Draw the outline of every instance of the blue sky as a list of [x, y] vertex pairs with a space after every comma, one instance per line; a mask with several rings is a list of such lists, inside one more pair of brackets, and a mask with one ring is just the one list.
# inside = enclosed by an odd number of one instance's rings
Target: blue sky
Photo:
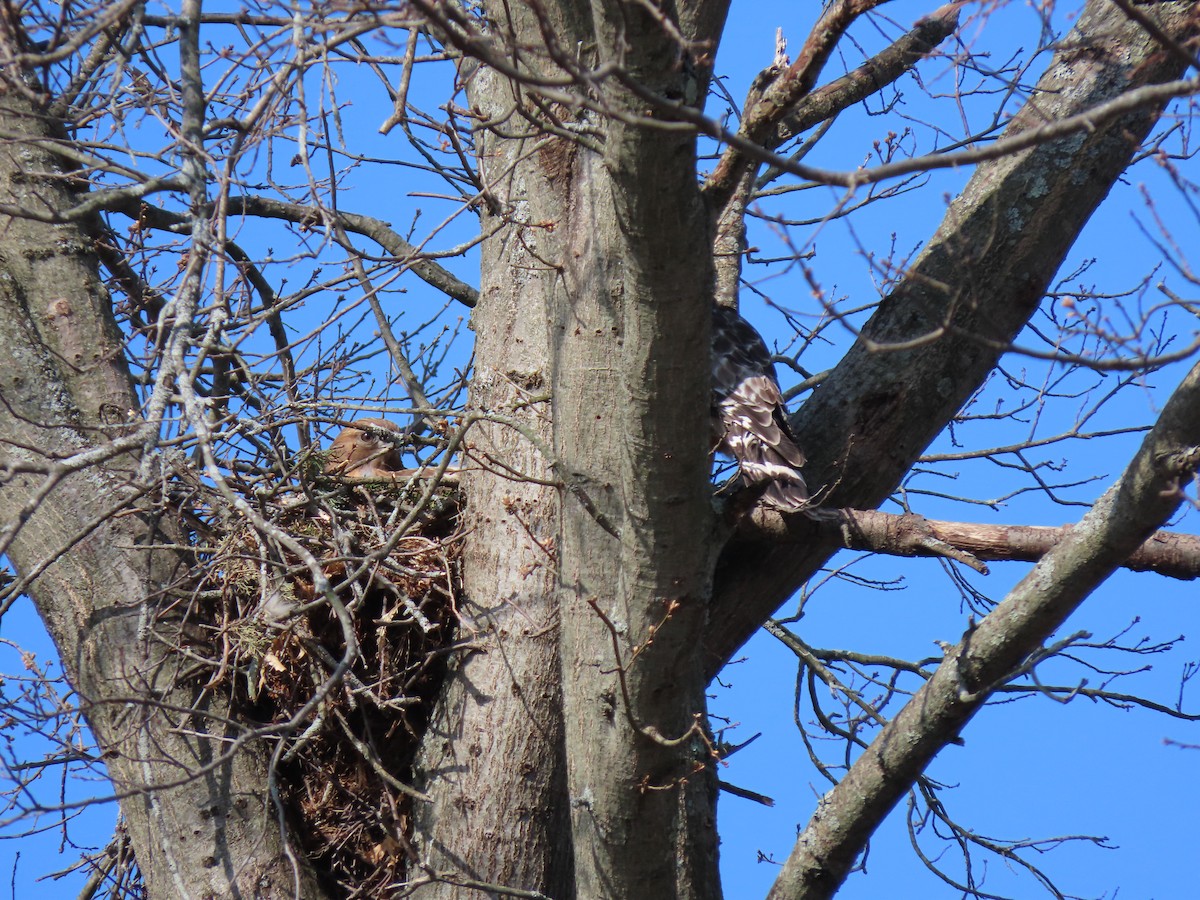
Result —
[[[1065, 705], [1037, 697], [984, 709], [964, 732], [965, 746], [946, 748], [929, 773], [952, 787], [944, 798], [957, 822], [997, 838], [1104, 835], [1118, 850], [1071, 843], [1035, 858], [1065, 893], [1087, 897], [1172, 898], [1194, 891], [1190, 837], [1200, 803], [1196, 752], [1164, 744], [1164, 739], [1200, 744], [1196, 727], [1138, 710], [1118, 710], [1079, 698]], [[758, 851], [782, 862], [825, 785], [810, 763], [792, 720], [796, 665], [788, 650], [761, 632], [713, 688], [713, 712], [740, 724], [727, 738], [735, 743], [761, 731], [762, 737], [729, 760], [724, 779], [777, 800], [772, 810], [723, 794], [720, 815], [726, 895], [734, 900], [764, 896], [777, 870]], [[860, 577], [903, 580], [903, 590], [882, 592], [843, 580], [834, 580], [813, 595], [797, 628], [809, 644], [916, 658], [936, 653], [935, 641], [956, 641], [968, 621], [958, 590], [935, 561], [874, 558], [855, 565]], [[910, 255], [929, 237], [970, 171], [935, 172], [920, 190], [839, 220], [787, 233], [759, 224], [751, 235], [764, 257], [816, 251], [809, 263], [826, 296], [855, 304], [876, 300], [881, 286], [870, 256]], [[1185, 245], [1198, 224], [1155, 164], [1143, 163], [1116, 187], [1063, 268], [1069, 273], [1087, 262], [1087, 273], [1071, 282], [1111, 294], [1136, 287], [1158, 256], [1136, 223], [1149, 221], [1140, 188], [1149, 187]], [[879, 116], [850, 110], [805, 162], [845, 170], [869, 160], [874, 142], [890, 131], [920, 153], [981, 127], [994, 112], [994, 94], [965, 100], [961, 109], [943, 98], [928, 99], [910, 78], [898, 85], [905, 103]], [[982, 500], [998, 498], [1026, 482], [990, 461], [950, 463], [911, 481], [910, 505], [927, 516], [992, 523], [1061, 524], [1079, 519], [1082, 508], [1049, 503], [1041, 493], [1022, 494], [994, 508], [920, 493], [937, 490]], [[1197, 632], [1199, 614], [1192, 586], [1153, 575], [1122, 573], [1112, 579], [1065, 625], [1061, 636], [1081, 629], [1105, 639], [1140, 619], [1128, 636], [1164, 640]], [[772, 58], [776, 28], [782, 26], [796, 53], [818, 4], [735, 3], [717, 65], [739, 104], [751, 77]], [[455, 204], [410, 194], [436, 190], [437, 182], [410, 170], [364, 168], [339, 193], [339, 208], [378, 215], [404, 232], [419, 206], [418, 236], [451, 213]], [[865, 874], [851, 877], [840, 898], [949, 898], [961, 895], [926, 872], [909, 847], [901, 808], [873, 840]], [[1060, 493], [1071, 502], [1090, 502], [1118, 476], [1140, 438], [1128, 435], [1105, 440], [1059, 444], [1032, 455], [1066, 467], [1062, 480], [1099, 479]], [[71, 864], [77, 852], [54, 831], [0, 844], [0, 886], [11, 871], [14, 896], [75, 894], [79, 880], [38, 887], [34, 878]], [[358, 151], [382, 157], [404, 153], [399, 132], [384, 139], [376, 130], [391, 108], [375, 82], [362, 69], [339, 69], [342, 126]], [[1021, 51], [1027, 61], [1039, 37], [1040, 17], [1032, 5], [998, 6], [965, 33], [964, 41], [998, 67]], [[1153, 665], [1113, 686], [1167, 703], [1175, 701], [1181, 669], [1198, 654], [1186, 641], [1151, 659], [1088, 658], [1121, 668]], [[1048, 405], [1039, 423], [975, 422], [959, 430], [967, 446], [1002, 444], [1066, 428], [1084, 401], [1067, 397]], [[1149, 424], [1180, 374], [1178, 366], [1121, 392], [1100, 418], [1107, 427]], [[818, 321], [819, 310], [794, 265], [747, 269], [747, 278], [807, 328]], [[936, 6], [900, 0], [883, 10], [896, 25], [861, 23], [851, 35], [869, 53]], [[818, 220], [844, 198], [836, 191], [820, 188], [762, 204], [767, 212]], [[50, 646], [25, 600], [5, 616], [0, 635], [47, 659]], [[1045, 894], [1034, 880], [992, 857], [983, 889], [1021, 898]], [[112, 807], [88, 809], [69, 828], [73, 842], [102, 846], [112, 828]], [[389, 303], [422, 319], [443, 301], [410, 274]], [[749, 291], [743, 311], [783, 350], [792, 338], [781, 316]], [[997, 601], [1029, 567], [1011, 562], [969, 581]], [[254, 252], [288, 255], [285, 235], [249, 223], [237, 238]], [[814, 345], [800, 363], [820, 371], [840, 358], [851, 338], [835, 325], [829, 346]], [[956, 82], [946, 62], [930, 61], [918, 70], [930, 93], [953, 94]], [[63, 788], [48, 774], [41, 785], [43, 803], [104, 791], [93, 782]], [[1046, 679], [1097, 686], [1104, 677], [1081, 666], [1047, 667]], [[435, 237], [433, 247], [451, 246], [470, 234], [470, 218], [463, 215]], [[829, 78], [861, 62], [861, 52], [850, 44], [830, 63]], [[1053, 366], [1011, 358], [1005, 365], [1038, 381]], [[446, 262], [464, 280], [477, 284], [477, 256]], [[0, 647], [0, 672], [20, 673], [21, 657], [10, 647]], [[312, 322], [326, 321], [333, 304], [316, 297], [306, 307]], [[1179, 315], [1167, 324], [1188, 341], [1196, 324]], [[1166, 267], [1158, 275], [1186, 297], [1188, 287]], [[382, 379], [363, 393], [403, 405], [403, 397], [383, 394]], [[306, 262], [289, 268], [290, 289], [305, 281]], [[442, 101], [428, 86], [416, 100], [430, 109]], [[1112, 383], [1081, 372], [1070, 384]], [[1053, 16], [1055, 28], [1070, 24], [1066, 7]], [[1035, 80], [1046, 61], [1032, 60], [1028, 80]], [[997, 383], [981, 407], [1008, 392]], [[940, 854], [946, 846], [932, 840], [925, 850]], [[1141, 302], [1157, 300], [1152, 281]], [[453, 323], [464, 311], [451, 307], [446, 318]], [[1178, 527], [1195, 531], [1194, 515]], [[944, 129], [935, 139], [929, 121]], [[950, 448], [944, 435], [934, 449]]]

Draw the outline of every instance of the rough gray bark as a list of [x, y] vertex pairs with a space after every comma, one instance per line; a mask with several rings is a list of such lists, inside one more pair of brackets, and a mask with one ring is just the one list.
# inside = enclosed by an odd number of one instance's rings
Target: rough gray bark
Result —
[[[438, 877], [416, 893], [422, 897], [479, 896], [460, 887], [466, 878], [570, 899], [575, 891], [560, 683], [558, 583], [561, 500], [552, 453], [553, 317], [560, 278], [561, 242], [552, 224], [565, 221], [571, 186], [568, 176], [571, 144], [551, 141], [512, 114], [522, 88], [494, 69], [468, 62], [462, 72], [474, 110], [487, 121], [502, 123], [506, 138], [485, 129], [476, 137], [480, 179], [488, 193], [483, 228], [501, 227], [481, 247], [481, 286], [471, 322], [476, 338], [470, 409], [487, 416], [473, 425], [465, 444], [464, 498], [463, 613], [469, 638], [480, 650], [456, 661], [417, 761], [416, 774], [431, 800], [417, 808], [416, 831], [422, 865]], [[496, 3], [490, 9], [501, 40], [537, 47], [541, 24], [531, 9]], [[549, 11], [556, 33], [566, 40], [587, 30], [587, 10], [562, 6]], [[546, 58], [532, 53], [521, 61], [525, 70], [554, 69]]]
[[[479, 648], [456, 663], [423, 746], [416, 772], [432, 802], [418, 806], [417, 833], [422, 863], [447, 878], [417, 891], [420, 897], [464, 896], [456, 885], [463, 876], [564, 898], [573, 896], [573, 871], [564, 759], [558, 641], [558, 529], [560, 501], [548, 448], [552, 442], [549, 402], [552, 385], [550, 314], [560, 279], [548, 262], [559, 254], [553, 234], [535, 224], [563, 219], [566, 183], [557, 183], [545, 167], [546, 155], [534, 152], [539, 135], [501, 141], [486, 133], [479, 135], [480, 172], [495, 205], [483, 222], [486, 229], [495, 215], [510, 223], [483, 244], [481, 293], [471, 318], [476, 337], [470, 408], [493, 417], [476, 422], [467, 438], [464, 475], [466, 544], [463, 559], [463, 635]], [[483, 115], [503, 117], [508, 110], [510, 83], [491, 69], [480, 68], [468, 83], [472, 98]]]
[[[91, 729], [103, 749], [140, 868], [152, 897], [183, 897], [322, 896], [306, 865], [288, 858], [267, 788], [267, 756], [260, 746], [243, 746], [229, 758], [222, 757], [242, 730], [223, 721], [221, 704], [199, 697], [196, 687], [176, 683], [180, 666], [169, 645], [175, 638], [167, 593], [186, 570], [186, 561], [173, 550], [149, 547], [178, 540], [178, 528], [143, 496], [149, 486], [137, 482], [136, 435], [121, 452], [108, 442], [135, 435], [138, 406], [105, 289], [98, 276], [91, 236], [74, 223], [52, 224], [4, 215], [0, 263], [0, 343], [7, 357], [1, 369], [0, 465], [15, 472], [0, 483], [0, 516], [13, 527], [2, 534], [9, 555], [53, 638]], [[11, 90], [0, 101], [0, 204], [50, 217], [77, 202], [67, 171], [51, 149], [63, 137], [30, 98]]]
[[[705, 720], [704, 677], [697, 648], [707, 606], [713, 526], [708, 493], [709, 332], [712, 285], [708, 235], [695, 177], [695, 136], [622, 123], [619, 113], [604, 124], [604, 153], [579, 152], [572, 176], [574, 187], [566, 228], [566, 265], [556, 324], [555, 445], [568, 486], [562, 525], [562, 656], [568, 764], [579, 897], [717, 897], [714, 763]], [[624, 57], [630, 76], [662, 96], [684, 96], [688, 74], [675, 64], [681, 49], [641, 10], [627, 8], [596, 23], [602, 63]], [[632, 114], [640, 105], [616, 90], [607, 102]]]
[[[542, 890], [556, 897], [715, 896], [717, 891], [713, 764], [703, 729], [703, 675], [696, 649], [707, 596], [712, 532], [707, 498], [709, 245], [695, 180], [694, 135], [670, 134], [595, 117], [586, 122], [603, 135], [604, 154], [531, 132], [526, 139], [481, 137], [481, 172], [506, 227], [484, 246], [483, 288], [472, 320], [477, 335], [472, 407], [504, 420], [476, 424], [468, 448], [478, 467], [465, 480], [469, 537], [464, 588], [476, 623], [482, 627], [484, 599], [496, 597], [497, 608], [477, 638], [488, 649], [460, 665], [420, 763], [434, 801], [426, 810], [433, 869], [459, 863], [477, 880]], [[680, 92], [694, 75], [676, 64], [681, 50], [641, 13], [598, 4], [586, 19], [579, 8], [557, 9], [555, 36], [621, 59], [628, 72], [661, 90]], [[513, 86], [492, 69], [480, 68], [469, 80], [474, 104], [483, 113], [503, 118]], [[497, 19], [517, 46], [536, 46], [545, 25], [526, 9], [496, 9]], [[483, 734], [503, 743], [466, 761], [460, 754]], [[713, 4], [720, 14], [694, 9], [699, 25], [719, 28], [725, 6]], [[527, 53], [521, 64], [552, 72], [553, 62]], [[491, 804], [530, 811], [529, 817], [498, 817]], [[512, 766], [512, 759], [536, 760], [536, 775]], [[676, 745], [654, 740], [649, 731], [670, 737], [691, 736]], [[453, 765], [440, 758], [454, 735]]]
[[[981, 165], [903, 281], [880, 305], [849, 352], [795, 415], [792, 423], [809, 455], [809, 486], [829, 488], [825, 506], [871, 509], [886, 499], [922, 452], [982, 382], [1034, 311], [1078, 234], [1126, 167], [1160, 114], [1161, 105], [1152, 104], [1114, 121]], [[1081, 112], [1132, 89], [1181, 77], [1185, 64], [1107, 0], [1092, 1], [1039, 80], [1035, 93], [1005, 129], [1008, 136]], [[709, 674], [713, 676], [787, 596], [826, 561], [835, 546], [822, 541], [797, 554], [795, 548], [733, 543], [718, 568], [709, 645]], [[1160, 4], [1149, 12], [1168, 34], [1183, 40], [1196, 32], [1194, 4]]]

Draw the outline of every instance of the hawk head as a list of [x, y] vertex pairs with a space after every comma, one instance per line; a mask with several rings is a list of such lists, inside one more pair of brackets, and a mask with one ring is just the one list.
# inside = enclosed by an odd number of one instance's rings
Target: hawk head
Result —
[[387, 478], [402, 468], [400, 453], [386, 435], [398, 435], [401, 429], [393, 423], [384, 419], [369, 418], [360, 420], [353, 426], [343, 429], [331, 446], [324, 467], [325, 474], [350, 476], [361, 478]]

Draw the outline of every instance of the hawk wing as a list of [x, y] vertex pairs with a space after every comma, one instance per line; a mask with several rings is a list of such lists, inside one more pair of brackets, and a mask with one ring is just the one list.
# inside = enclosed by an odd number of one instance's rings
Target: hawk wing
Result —
[[734, 310], [716, 305], [713, 312], [712, 347], [712, 397], [714, 438], [717, 450], [731, 456], [737, 461], [743, 481], [749, 484], [767, 484], [762, 497], [766, 503], [785, 511], [805, 509], [810, 496], [800, 469], [806, 460], [788, 426], [782, 397], [768, 349], [758, 332]]

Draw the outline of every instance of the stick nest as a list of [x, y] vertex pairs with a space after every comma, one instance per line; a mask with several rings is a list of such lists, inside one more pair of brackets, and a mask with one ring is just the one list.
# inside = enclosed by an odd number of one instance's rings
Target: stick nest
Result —
[[415, 792], [409, 785], [412, 762], [440, 688], [455, 635], [459, 547], [456, 489], [448, 484], [427, 495], [428, 481], [366, 482], [316, 477], [292, 494], [257, 500], [254, 513], [235, 515], [214, 501], [209, 552], [200, 561], [200, 599], [191, 618], [195, 640], [188, 656], [206, 659], [204, 689], [226, 694], [236, 720], [268, 726], [289, 725], [275, 752], [274, 778], [290, 824], [290, 836], [328, 883], [353, 898], [394, 896], [415, 856], [410, 843]]

